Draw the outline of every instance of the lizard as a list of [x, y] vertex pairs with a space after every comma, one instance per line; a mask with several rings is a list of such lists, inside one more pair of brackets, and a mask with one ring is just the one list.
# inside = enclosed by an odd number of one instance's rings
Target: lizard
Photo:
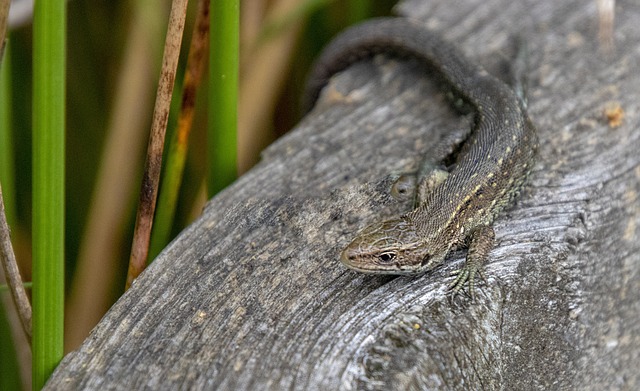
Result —
[[482, 268], [494, 246], [495, 234], [492, 225], [497, 215], [515, 200], [531, 171], [539, 147], [536, 130], [526, 111], [525, 103], [510, 87], [467, 58], [454, 46], [415, 21], [399, 17], [388, 17], [369, 20], [348, 29], [327, 45], [320, 55], [309, 77], [306, 89], [307, 102], [315, 102], [332, 75], [344, 70], [352, 64], [379, 54], [415, 59], [424, 65], [425, 69], [437, 72], [462, 100], [474, 110], [473, 123], [468, 136], [460, 148], [453, 166], [447, 171], [431, 164], [418, 186], [415, 208], [399, 217], [371, 224], [362, 229], [340, 254], [340, 261], [349, 268], [363, 273], [408, 275], [424, 273], [443, 263], [447, 255], [456, 248], [468, 246], [465, 264], [451, 274], [456, 276], [447, 289], [455, 295], [467, 285], [471, 299], [475, 298], [475, 279], [477, 275], [483, 276]]

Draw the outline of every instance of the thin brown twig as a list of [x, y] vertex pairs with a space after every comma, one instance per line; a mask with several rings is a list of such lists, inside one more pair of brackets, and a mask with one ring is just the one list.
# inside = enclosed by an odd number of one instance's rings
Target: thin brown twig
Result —
[[178, 120], [178, 138], [182, 143], [186, 143], [193, 120], [195, 105], [195, 96], [201, 80], [207, 53], [209, 30], [209, 0], [199, 0], [198, 5], [198, 9], [187, 60], [186, 70], [183, 82], [183, 89], [181, 109]]
[[[165, 244], [169, 238], [171, 225], [175, 217], [175, 206], [183, 176], [191, 129], [195, 112], [196, 98], [207, 59], [210, 21], [209, 14], [209, 0], [198, 0], [197, 11], [182, 85], [181, 104], [176, 130], [169, 144], [169, 152], [166, 157], [166, 165], [165, 174], [162, 180], [162, 192], [159, 199], [161, 209], [155, 217], [157, 221], [163, 221], [162, 225], [156, 225], [152, 237], [152, 242], [159, 242], [153, 244]], [[152, 257], [157, 255], [157, 250], [152, 245]]]
[[0, 62], [1, 64], [4, 52], [6, 38], [7, 26], [9, 10], [10, 0], [0, 0]]
[[145, 165], [131, 253], [125, 289], [128, 289], [133, 281], [144, 269], [149, 249], [150, 236], [158, 189], [162, 160], [163, 149], [171, 101], [180, 49], [186, 16], [187, 0], [173, 0], [165, 44], [161, 74], [157, 92], [152, 124]]
[[0, 187], [0, 253], [3, 267], [7, 282], [11, 292], [14, 303], [16, 307], [25, 333], [30, 344], [31, 343], [32, 329], [32, 309], [23, 284], [10, 238], [10, 231], [7, 223], [6, 218], [1, 186]]
[[[0, 188], [0, 256], [7, 281], [9, 287], [22, 324], [23, 329], [30, 344], [31, 343], [32, 327], [31, 319], [32, 317], [32, 309], [22, 281], [10, 237], [10, 232], [6, 218], [1, 185]], [[0, 66], [1, 66], [5, 47], [8, 15], [10, 3], [10, 0], [0, 0]]]

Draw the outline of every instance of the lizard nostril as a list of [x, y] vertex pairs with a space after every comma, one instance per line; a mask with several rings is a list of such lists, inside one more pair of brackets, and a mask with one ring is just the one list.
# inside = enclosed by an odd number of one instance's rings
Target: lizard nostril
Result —
[[356, 255], [351, 251], [350, 252], [348, 247], [347, 249], [343, 250], [340, 256], [340, 261], [345, 264], [348, 265], [352, 264], [356, 259]]

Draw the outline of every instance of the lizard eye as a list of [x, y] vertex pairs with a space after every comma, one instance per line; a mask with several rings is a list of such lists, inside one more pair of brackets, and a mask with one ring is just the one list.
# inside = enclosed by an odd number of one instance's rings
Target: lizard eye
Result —
[[384, 252], [379, 255], [378, 258], [381, 262], [386, 263], [393, 261], [396, 257], [396, 253], [391, 251], [387, 251], [389, 252]]
[[413, 190], [415, 189], [416, 185], [416, 178], [412, 175], [401, 175], [392, 186], [390, 192], [393, 198], [401, 201], [406, 199], [413, 194]]

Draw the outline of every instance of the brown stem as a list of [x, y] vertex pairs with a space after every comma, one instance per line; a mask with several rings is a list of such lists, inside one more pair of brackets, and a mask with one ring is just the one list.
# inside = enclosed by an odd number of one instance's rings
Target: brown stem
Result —
[[161, 74], [156, 96], [156, 100], [143, 177], [129, 266], [125, 289], [128, 289], [133, 281], [144, 269], [149, 248], [150, 235], [157, 196], [162, 159], [163, 148], [176, 72], [186, 15], [187, 0], [173, 0], [165, 44]]
[[199, 0], [198, 5], [198, 10], [190, 45], [185, 74], [183, 82], [182, 104], [178, 120], [178, 141], [185, 144], [190, 132], [194, 111], [196, 94], [202, 75], [207, 53], [209, 30], [209, 0]]
[[0, 253], [3, 267], [7, 281], [9, 287], [22, 324], [23, 329], [30, 344], [32, 332], [32, 309], [22, 281], [11, 242], [9, 228], [6, 219], [1, 186], [0, 187]]
[[3, 57], [6, 39], [7, 26], [8, 16], [9, 12], [10, 0], [0, 0], [0, 65]]

